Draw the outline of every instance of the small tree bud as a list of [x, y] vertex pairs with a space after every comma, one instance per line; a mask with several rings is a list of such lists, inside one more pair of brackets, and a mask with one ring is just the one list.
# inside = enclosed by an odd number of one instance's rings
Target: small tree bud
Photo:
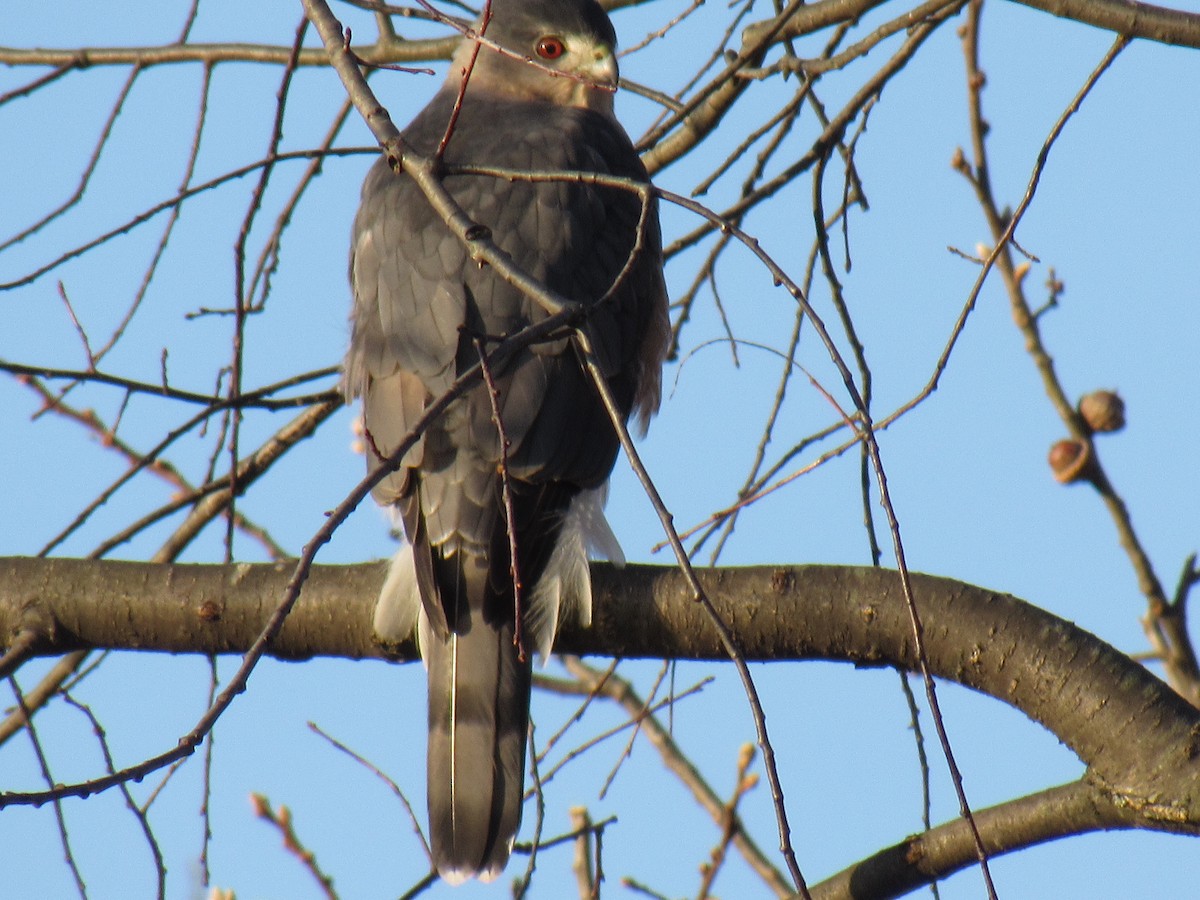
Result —
[[1105, 390], [1097, 390], [1085, 395], [1079, 402], [1079, 413], [1089, 428], [1094, 432], [1113, 432], [1121, 430], [1125, 424], [1125, 403], [1115, 391]]
[[1057, 482], [1066, 484], [1089, 478], [1088, 468], [1091, 462], [1091, 449], [1087, 442], [1070, 439], [1062, 439], [1052, 445], [1048, 457], [1048, 461]]

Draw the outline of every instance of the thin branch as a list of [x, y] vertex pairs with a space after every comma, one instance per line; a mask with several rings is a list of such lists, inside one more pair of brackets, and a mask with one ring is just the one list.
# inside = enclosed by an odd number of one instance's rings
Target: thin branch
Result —
[[509, 467], [509, 452], [511, 445], [503, 420], [500, 405], [500, 391], [493, 376], [482, 340], [476, 336], [473, 340], [490, 406], [492, 421], [495, 427], [499, 448], [498, 473], [500, 477], [502, 505], [504, 512], [509, 554], [509, 572], [513, 593], [514, 619], [514, 639], [521, 662], [526, 659], [524, 620], [524, 587], [520, 571], [517, 534], [517, 523]]
[[328, 900], [337, 900], [338, 895], [333, 886], [333, 879], [320, 868], [314, 853], [305, 846], [297, 834], [289, 807], [282, 805], [277, 810], [272, 807], [268, 798], [261, 794], [252, 794], [251, 799], [256, 816], [274, 826], [281, 835], [284, 848], [301, 862]]
[[[145, 69], [158, 65], [184, 63], [199, 63], [207, 65], [230, 62], [287, 65], [292, 53], [292, 47], [230, 42], [226, 43], [198, 43], [132, 47], [103, 47], [60, 49], [32, 49], [0, 47], [0, 64], [12, 66], [53, 66], [68, 70], [80, 70], [98, 66], [135, 66]], [[425, 40], [384, 40], [352, 50], [355, 56], [372, 65], [417, 62], [449, 58], [459, 41], [456, 36]], [[295, 63], [301, 67], [325, 66], [329, 62], [324, 49], [307, 48], [300, 51]]]
[[32, 365], [0, 359], [0, 370], [18, 377], [34, 377], [46, 380], [62, 380], [98, 383], [120, 388], [129, 393], [144, 394], [165, 399], [220, 408], [235, 406], [248, 409], [278, 410], [306, 406], [338, 396], [338, 392], [333, 390], [314, 394], [304, 394], [281, 399], [272, 399], [273, 395], [308, 382], [338, 376], [340, 367], [328, 367], [300, 374], [272, 384], [233, 396], [195, 393], [161, 385], [156, 385], [98, 371], [74, 370]]
[[[151, 828], [145, 811], [139, 807], [127, 785], [122, 785], [120, 789], [126, 805], [138, 823], [152, 856], [155, 868], [158, 900], [166, 900], [166, 869], [161, 850]], [[64, 691], [62, 695], [64, 702], [82, 713], [90, 724], [104, 758], [106, 769], [111, 772], [116, 770], [105, 730], [96, 715], [88, 705], [77, 700]]]
[[350, 147], [325, 150], [305, 150], [280, 153], [270, 159], [262, 159], [237, 168], [179, 193], [174, 197], [153, 206], [116, 227], [83, 244], [79, 245], [20, 277], [12, 281], [0, 283], [0, 291], [7, 291], [33, 283], [48, 273], [121, 235], [128, 233], [162, 213], [176, 208], [190, 198], [255, 172], [268, 165], [286, 161], [308, 160], [318, 157], [333, 157], [359, 155], [375, 152], [372, 148]]
[[[9, 676], [7, 680], [15, 698], [18, 712], [23, 719], [43, 778], [53, 795], [57, 786], [49, 768], [49, 763], [32, 719], [32, 709], [27, 703], [15, 677]], [[48, 797], [53, 806], [60, 840], [64, 855], [64, 859], [72, 874], [77, 892], [81, 898], [87, 899], [87, 889], [71, 846], [65, 817], [63, 813], [61, 798], [57, 796]]]
[[736, 776], [732, 795], [723, 808], [719, 841], [710, 854], [710, 860], [701, 866], [701, 884], [697, 894], [697, 900], [708, 900], [717, 876], [725, 862], [728, 848], [738, 830], [737, 808], [743, 798], [757, 783], [757, 776], [749, 775], [749, 769], [754, 757], [754, 745], [746, 744], [740, 749], [736, 763]]
[[310, 720], [307, 724], [310, 730], [317, 734], [338, 750], [348, 756], [384, 783], [400, 801], [423, 849], [431, 870], [433, 869], [432, 855], [420, 821], [407, 797], [395, 781], [370, 761], [330, 735]]
[[984, 137], [988, 129], [982, 114], [981, 93], [985, 78], [978, 64], [978, 11], [972, 4], [971, 27], [963, 38], [967, 66], [974, 163], [969, 167], [959, 154], [956, 167], [972, 182], [995, 242], [984, 262], [969, 301], [972, 305], [993, 264], [1005, 282], [1014, 318], [1039, 373], [1048, 398], [1074, 438], [1085, 443], [1092, 451], [1090, 481], [1103, 499], [1148, 605], [1145, 632], [1163, 660], [1170, 683], [1194, 704], [1200, 705], [1200, 664], [1183, 620], [1175, 615], [1151, 561], [1134, 528], [1127, 506], [1112, 484], [1095, 451], [1091, 433], [1081, 419], [1063, 387], [1041, 336], [1038, 320], [1024, 296], [1022, 281], [1007, 246], [1026, 211], [1031, 205], [1051, 150], [1064, 129], [1100, 78], [1130, 41], [1124, 35], [1116, 39], [1055, 123], [1039, 151], [1025, 191], [1015, 211], [1007, 215], [998, 208], [991, 183]]

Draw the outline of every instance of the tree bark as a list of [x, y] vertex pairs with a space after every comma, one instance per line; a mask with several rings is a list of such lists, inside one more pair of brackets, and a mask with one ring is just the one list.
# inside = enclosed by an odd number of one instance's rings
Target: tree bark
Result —
[[[927, 657], [933, 674], [979, 690], [1019, 709], [1052, 731], [1088, 765], [1090, 781], [1160, 824], [1200, 825], [1200, 713], [1142, 667], [1086, 631], [1016, 598], [945, 578], [916, 574], [912, 585], [923, 621]], [[238, 653], [250, 646], [281, 597], [294, 567], [290, 564], [169, 565], [93, 560], [0, 558], [0, 634], [20, 658], [94, 648], [194, 653]], [[896, 573], [880, 569], [828, 566], [702, 569], [700, 578], [747, 660], [835, 660], [916, 670], [911, 624]], [[572, 654], [704, 660], [725, 660], [714, 626], [688, 594], [683, 576], [670, 567], [595, 565], [593, 626], [566, 625], [555, 649]], [[372, 607], [387, 566], [380, 562], [349, 566], [315, 566], [309, 574], [299, 600], [269, 653], [280, 659], [319, 657], [415, 659], [413, 641], [385, 647], [371, 634]]]

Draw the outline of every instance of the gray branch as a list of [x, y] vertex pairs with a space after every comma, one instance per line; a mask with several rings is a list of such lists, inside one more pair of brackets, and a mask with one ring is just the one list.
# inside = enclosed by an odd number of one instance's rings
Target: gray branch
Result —
[[[150, 67], [154, 65], [188, 63], [249, 62], [286, 65], [291, 55], [291, 47], [231, 42], [221, 43], [171, 44], [134, 47], [25, 48], [0, 46], [0, 64], [15, 66], [50, 66], [67, 69], [78, 69], [106, 65]], [[1200, 14], [1128, 0], [1013, 0], [1018, 3], [1060, 17], [1130, 37], [1183, 47], [1200, 48]], [[743, 46], [752, 45], [769, 31], [776, 28], [771, 43], [810, 34], [836, 24], [854, 20], [887, 0], [823, 0], [797, 6], [781, 29], [776, 18], [755, 23], [742, 32]], [[448, 59], [459, 39], [458, 35], [422, 40], [405, 40], [384, 33], [372, 44], [354, 46], [357, 57], [372, 65], [409, 64]], [[303, 48], [296, 61], [299, 66], [325, 65], [329, 59], [321, 48]], [[609, 3], [610, 8], [627, 4]]]
[[[948, 579], [917, 574], [912, 585], [926, 628], [927, 654], [934, 673], [1009, 703], [1052, 731], [1086, 763], [1095, 782], [1135, 804], [1145, 818], [1200, 825], [1200, 714], [1144, 668], [1082, 629], [1016, 598]], [[98, 648], [210, 654], [244, 652], [253, 642], [279, 602], [294, 568], [292, 564], [167, 565], [93, 560], [0, 558], [0, 637], [24, 657]], [[910, 622], [894, 571], [830, 566], [705, 569], [700, 578], [748, 660], [841, 660], [864, 666], [915, 667]], [[595, 565], [593, 627], [565, 627], [555, 649], [572, 654], [723, 661], [728, 658], [709, 619], [690, 598], [682, 575], [670, 567]], [[384, 562], [356, 565], [314, 567], [269, 654], [286, 660], [322, 656], [413, 660], [414, 645], [382, 646], [371, 633], [372, 607], [386, 570]]]
[[[1200, 835], [1200, 713], [1129, 657], [1075, 626], [1017, 598], [944, 578], [916, 574], [911, 581], [925, 626], [926, 653], [933, 674], [983, 692], [1026, 713], [1058, 736], [1088, 765], [1084, 779], [975, 813], [988, 850], [999, 853], [1082, 831], [1135, 827]], [[0, 660], [0, 674], [28, 657], [89, 649], [139, 650], [178, 653], [241, 653], [250, 648], [285, 595], [295, 564], [182, 565], [67, 559], [0, 558], [0, 637], [9, 653]], [[878, 569], [830, 566], [701, 569], [700, 580], [749, 661], [834, 660], [865, 666], [916, 667], [910, 623], [896, 572]], [[717, 634], [676, 568], [594, 565], [594, 625], [565, 627], [556, 646], [560, 652], [582, 655], [728, 661]], [[289, 661], [324, 656], [411, 661], [417, 656], [412, 641], [384, 647], [371, 632], [373, 606], [388, 564], [380, 562], [346, 566], [314, 566], [269, 654]], [[880, 852], [816, 887], [814, 897], [891, 897], [972, 863], [974, 851], [962, 821], [953, 821]]]

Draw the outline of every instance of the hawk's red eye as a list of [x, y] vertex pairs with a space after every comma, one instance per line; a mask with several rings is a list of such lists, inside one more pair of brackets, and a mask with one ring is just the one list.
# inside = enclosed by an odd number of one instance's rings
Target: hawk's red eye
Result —
[[561, 39], [552, 36], [540, 38], [536, 46], [536, 51], [538, 56], [547, 60], [555, 60], [561, 57], [565, 51], [565, 47]]

